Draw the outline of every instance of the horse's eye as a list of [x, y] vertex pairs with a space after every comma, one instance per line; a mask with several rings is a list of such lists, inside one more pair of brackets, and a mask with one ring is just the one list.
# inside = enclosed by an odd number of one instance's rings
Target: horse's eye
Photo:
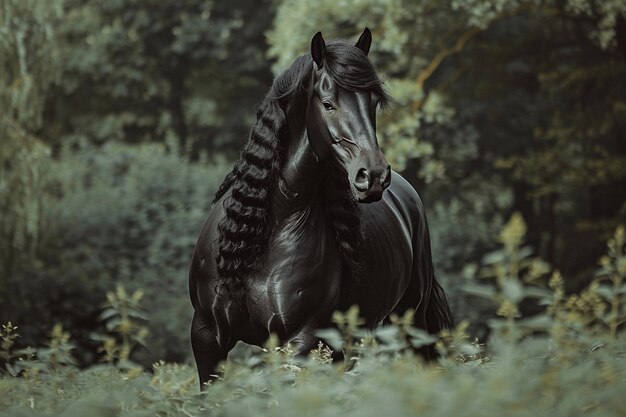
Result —
[[331, 103], [327, 101], [323, 101], [322, 103], [325, 108], [325, 109], [329, 111], [334, 109], [334, 108]]

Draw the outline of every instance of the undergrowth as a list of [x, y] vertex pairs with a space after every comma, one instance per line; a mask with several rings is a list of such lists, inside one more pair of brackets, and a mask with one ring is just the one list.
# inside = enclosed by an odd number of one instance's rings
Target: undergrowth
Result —
[[[19, 329], [9, 322], [1, 327], [0, 359], [7, 368], [0, 378], [0, 414], [7, 416], [59, 415], [64, 416], [236, 416], [253, 414], [259, 416], [295, 415], [316, 416], [393, 416], [416, 415], [439, 416], [615, 416], [626, 415], [623, 394], [626, 390], [626, 346], [623, 330], [626, 319], [626, 283], [625, 228], [617, 229], [592, 283], [579, 294], [566, 295], [563, 277], [524, 246], [525, 224], [516, 214], [500, 234], [501, 249], [485, 256], [481, 265], [468, 266], [466, 289], [471, 296], [492, 300], [498, 315], [490, 322], [491, 336], [486, 344], [470, 338], [466, 331], [469, 323], [462, 321], [455, 330], [434, 337], [412, 326], [412, 313], [392, 317], [390, 325], [368, 332], [361, 327], [357, 308], [333, 316], [337, 328], [323, 330], [318, 334], [326, 341], [306, 358], [297, 358], [289, 345], [280, 347], [273, 336], [263, 348], [238, 348], [223, 365], [224, 377], [200, 393], [194, 366], [157, 362], [149, 373], [133, 364], [132, 355], [146, 337], [140, 305], [141, 293], [128, 294], [121, 286], [111, 295], [101, 317], [107, 324], [108, 335], [94, 335], [102, 344], [102, 365], [79, 370], [72, 359], [72, 337], [58, 325], [53, 328], [48, 345], [34, 349], [16, 349]], [[441, 356], [437, 363], [425, 364], [412, 350], [435, 342]], [[345, 362], [332, 363], [332, 350], [344, 350]]]

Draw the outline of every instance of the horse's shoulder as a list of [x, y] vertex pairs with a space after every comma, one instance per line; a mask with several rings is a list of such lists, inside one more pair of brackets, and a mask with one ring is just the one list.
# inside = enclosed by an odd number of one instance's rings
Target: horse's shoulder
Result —
[[392, 171], [392, 179], [388, 190], [395, 196], [397, 201], [409, 208], [415, 209], [419, 212], [423, 212], [423, 203], [418, 193], [415, 189], [405, 178], [395, 171]]
[[224, 200], [230, 192], [229, 191], [219, 200], [211, 204], [207, 216], [205, 223], [200, 234], [199, 240], [205, 243], [215, 237], [218, 232], [218, 225], [223, 218], [225, 217]]
[[229, 190], [222, 198], [211, 205], [207, 214], [207, 218], [203, 226], [198, 238], [194, 249], [190, 271], [190, 276], [200, 273], [205, 276], [205, 273], [199, 271], [212, 271], [211, 276], [216, 276], [215, 265], [215, 259], [217, 255], [217, 244], [219, 237], [218, 225], [225, 215], [225, 211], [223, 205], [224, 200], [230, 192]]

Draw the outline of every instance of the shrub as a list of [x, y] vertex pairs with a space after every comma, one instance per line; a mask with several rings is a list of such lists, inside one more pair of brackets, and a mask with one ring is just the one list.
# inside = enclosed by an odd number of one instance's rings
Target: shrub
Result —
[[[198, 392], [195, 370], [185, 365], [154, 364], [152, 375], [120, 369], [111, 365], [95, 367], [79, 372], [67, 361], [51, 366], [49, 356], [41, 357], [40, 373], [0, 377], [0, 411], [12, 416], [33, 415], [34, 411], [45, 415], [138, 416], [257, 415], [261, 416], [302, 415], [329, 416], [343, 415], [370, 416], [390, 415], [467, 416], [576, 416], [625, 415], [626, 407], [622, 397], [626, 386], [626, 343], [621, 331], [626, 315], [626, 265], [624, 228], [619, 228], [609, 243], [609, 255], [602, 259], [597, 280], [582, 293], [566, 297], [563, 292], [563, 280], [558, 272], [551, 272], [545, 263], [533, 257], [523, 245], [525, 226], [520, 217], [514, 217], [504, 228], [500, 236], [502, 248], [488, 255], [483, 268], [477, 270], [476, 278], [485, 282], [468, 285], [468, 291], [497, 303], [498, 316], [490, 322], [492, 333], [488, 348], [470, 340], [465, 333], [468, 323], [461, 323], [456, 330], [442, 334], [437, 346], [442, 355], [438, 363], [426, 364], [413, 354], [413, 348], [433, 341], [431, 336], [411, 327], [411, 314], [393, 318], [392, 325], [369, 332], [362, 331], [357, 309], [334, 316], [338, 330], [323, 331], [333, 348], [346, 351], [347, 363], [330, 364], [331, 348], [322, 345], [306, 359], [296, 358], [290, 346], [280, 346], [271, 337], [264, 349], [241, 351], [239, 356], [224, 363], [225, 377], [203, 393]], [[526, 298], [537, 299], [547, 308], [532, 317], [519, 317], [519, 306]], [[67, 345], [70, 341], [57, 330], [49, 347]], [[3, 339], [10, 350], [15, 339], [4, 328]], [[5, 352], [4, 356], [16, 360], [16, 356]]]
[[168, 152], [164, 146], [155, 144], [132, 146], [111, 143], [102, 147], [88, 146], [75, 150], [64, 150], [52, 164], [48, 176], [48, 197], [46, 201], [42, 234], [45, 242], [35, 262], [29, 265], [23, 273], [9, 276], [7, 286], [12, 292], [2, 307], [2, 320], [29, 324], [22, 329], [25, 343], [40, 344], [38, 337], [57, 322], [73, 330], [81, 365], [96, 361], [96, 347], [89, 333], [102, 324], [99, 316], [105, 293], [121, 283], [132, 291], [139, 288], [144, 290], [145, 307], [150, 313], [148, 351], [144, 351], [139, 361], [148, 364], [159, 358], [182, 361], [188, 353], [188, 322], [192, 314], [187, 291], [187, 269], [195, 241], [205, 219], [213, 196], [226, 171], [227, 164], [221, 161], [190, 163], [174, 151]]

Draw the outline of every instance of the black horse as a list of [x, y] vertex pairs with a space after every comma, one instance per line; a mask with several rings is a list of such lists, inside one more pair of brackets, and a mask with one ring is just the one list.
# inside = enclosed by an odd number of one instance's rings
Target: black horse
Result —
[[191, 342], [202, 385], [211, 378], [217, 365], [239, 340], [252, 344], [262, 344], [273, 331], [284, 342], [291, 342], [298, 353], [304, 354], [317, 347], [316, 329], [332, 326], [331, 313], [357, 304], [368, 326], [374, 327], [384, 321], [392, 312], [403, 313], [410, 308], [415, 310], [416, 325], [434, 334], [451, 326], [451, 316], [444, 292], [434, 277], [428, 229], [422, 201], [410, 184], [390, 168], [378, 146], [376, 135], [376, 111], [388, 104], [389, 98], [367, 56], [371, 43], [371, 34], [367, 27], [355, 45], [345, 41], [324, 42], [320, 32], [311, 41], [311, 52], [296, 59], [290, 68], [278, 76], [259, 107], [257, 119], [239, 159], [220, 187], [195, 249], [190, 269], [190, 295], [195, 312], [192, 323]]

